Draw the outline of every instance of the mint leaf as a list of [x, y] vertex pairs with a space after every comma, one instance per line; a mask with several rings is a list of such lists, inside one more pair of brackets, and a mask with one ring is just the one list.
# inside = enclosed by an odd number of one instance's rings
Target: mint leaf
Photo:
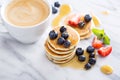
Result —
[[103, 39], [103, 43], [107, 45], [110, 45], [110, 38], [105, 34]]
[[98, 39], [102, 39], [103, 38], [105, 33], [104, 30], [104, 29], [92, 28], [92, 30], [93, 34], [97, 36]]

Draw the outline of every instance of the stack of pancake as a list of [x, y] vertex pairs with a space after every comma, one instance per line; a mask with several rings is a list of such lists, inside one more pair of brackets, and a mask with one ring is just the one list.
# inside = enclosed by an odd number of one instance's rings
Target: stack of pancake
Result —
[[[92, 33], [91, 28], [93, 24], [93, 23], [92, 19], [90, 22], [86, 23], [84, 27], [83, 28], [79, 28], [79, 26], [71, 26], [71, 27], [77, 31], [79, 33], [80, 37], [81, 40], [86, 39], [91, 37]], [[74, 17], [75, 14], [71, 14], [67, 16], [64, 21], [65, 24], [70, 26], [68, 23], [69, 19], [72, 19], [70, 18]], [[84, 21], [84, 15], [80, 15], [80, 20], [83, 21]]]
[[71, 45], [67, 48], [66, 48], [62, 45], [57, 44], [57, 41], [58, 39], [61, 35], [60, 31], [60, 27], [55, 27], [53, 30], [57, 31], [58, 35], [58, 37], [56, 39], [52, 40], [49, 38], [49, 35], [45, 43], [45, 47], [47, 54], [46, 52], [46, 57], [47, 55], [48, 59], [55, 63], [65, 63], [71, 60], [75, 55], [75, 49], [80, 39], [79, 34], [72, 28], [68, 26], [66, 27], [67, 31], [67, 32], [69, 35], [68, 39], [71, 43]]

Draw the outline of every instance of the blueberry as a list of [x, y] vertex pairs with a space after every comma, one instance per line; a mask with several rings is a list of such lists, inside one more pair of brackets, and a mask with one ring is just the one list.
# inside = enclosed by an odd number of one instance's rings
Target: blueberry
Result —
[[85, 23], [83, 22], [79, 22], [78, 25], [81, 29], [82, 28], [85, 26]]
[[56, 31], [52, 30], [51, 32], [50, 30], [49, 36], [51, 40], [52, 38], [52, 40], [57, 38], [58, 37], [58, 33]]
[[91, 68], [91, 64], [87, 63], [84, 68], [87, 70], [89, 70]]
[[57, 43], [60, 45], [64, 44], [65, 40], [63, 37], [59, 37], [61, 38], [58, 38]]
[[81, 49], [83, 48], [77, 48], [76, 50], [76, 54], [77, 56], [82, 55], [83, 55], [84, 51], [84, 50]]
[[54, 5], [56, 7], [60, 7], [60, 3], [59, 2], [55, 2]]
[[88, 46], [86, 51], [90, 54], [92, 54], [93, 53], [95, 49], [91, 46]]
[[94, 58], [90, 58], [88, 62], [89, 63], [92, 65], [94, 65], [96, 63], [96, 59]]
[[84, 55], [80, 55], [79, 57], [78, 55], [78, 59], [80, 62], [84, 62], [86, 59], [86, 57]]
[[58, 11], [55, 7], [52, 7], [52, 14], [56, 14]]
[[66, 40], [64, 43], [64, 47], [66, 48], [70, 47], [71, 43], [69, 40]]
[[63, 32], [61, 35], [61, 37], [64, 37], [62, 38], [67, 39], [69, 36], [67, 32]]
[[95, 53], [91, 53], [89, 56], [89, 58], [95, 58]]
[[67, 30], [65, 26], [62, 26], [60, 29], [61, 34], [62, 33], [66, 31]]
[[85, 22], [90, 22], [92, 18], [89, 14], [86, 14], [84, 18]]

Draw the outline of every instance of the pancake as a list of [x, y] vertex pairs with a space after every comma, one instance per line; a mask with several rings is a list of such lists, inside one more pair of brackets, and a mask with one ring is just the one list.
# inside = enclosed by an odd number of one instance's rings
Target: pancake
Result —
[[[89, 29], [90, 29], [92, 25], [91, 21], [85, 25], [84, 28], [79, 28], [77, 25], [76, 27], [72, 26], [72, 28], [76, 30], [79, 34], [81, 36], [83, 36], [89, 33]], [[76, 14], [71, 14], [67, 16], [64, 21], [65, 24], [68, 25], [68, 20]], [[84, 18], [84, 15], [81, 15], [81, 19], [83, 22]]]
[[54, 30], [58, 32], [58, 36], [56, 40], [55, 38], [55, 40], [51, 40], [48, 36], [48, 41], [51, 46], [56, 50], [70, 50], [74, 48], [75, 46], [76, 48], [76, 46], [80, 40], [79, 34], [76, 32], [78, 31], [76, 31], [72, 28], [68, 26], [66, 26], [67, 30], [67, 32], [69, 35], [68, 40], [72, 41], [71, 42], [71, 43], [70, 47], [66, 48], [62, 45], [58, 45], [57, 43], [57, 39], [58, 39], [61, 35], [60, 30], [59, 32], [60, 28], [61, 27], [55, 27]]
[[55, 59], [58, 60], [68, 59], [70, 57], [68, 56], [74, 55], [73, 52], [68, 54], [57, 54], [53, 52], [48, 48], [47, 43], [46, 41], [45, 45], [45, 49], [47, 53], [45, 54], [47, 55], [51, 56], [50, 57]]
[[89, 32], [87, 35], [81, 36], [80, 40], [81, 39], [82, 40], [90, 38], [92, 34], [92, 31], [90, 29]]
[[74, 58], [74, 56], [72, 56], [68, 59], [64, 60], [55, 60], [48, 56], [47, 56], [49, 60], [57, 64], [61, 64], [69, 62], [70, 60]]
[[53, 52], [57, 54], [68, 54], [74, 51], [75, 50], [75, 46], [73, 49], [69, 50], [55, 50], [47, 41], [47, 45], [49, 49]]

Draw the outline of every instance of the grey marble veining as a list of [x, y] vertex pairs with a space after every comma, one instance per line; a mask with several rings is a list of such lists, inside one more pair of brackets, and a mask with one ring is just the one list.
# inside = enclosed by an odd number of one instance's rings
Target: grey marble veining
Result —
[[[119, 25], [120, 19], [120, 1], [119, 3], [120, 0], [58, 0], [62, 3], [67, 3], [71, 5], [73, 9], [73, 11], [78, 12], [88, 13], [92, 12], [96, 15], [98, 16], [102, 23], [101, 27], [105, 29], [106, 33], [109, 34], [109, 35], [111, 39], [111, 44], [113, 47], [113, 49], [112, 54], [105, 58], [102, 58], [98, 56], [97, 63], [91, 70], [87, 71], [81, 70], [77, 70], [70, 68], [64, 68], [52, 63], [46, 58], [45, 53], [44, 46], [44, 42], [48, 33], [48, 32], [51, 28], [49, 27], [39, 40], [39, 41], [33, 44], [28, 44], [30, 45], [24, 44], [23, 44], [15, 40], [7, 33], [0, 32], [0, 80], [120, 80], [120, 50], [120, 23]], [[112, 66], [114, 71], [112, 75], [106, 75], [102, 74], [100, 70], [100, 66], [105, 65], [103, 64], [107, 64]], [[85, 48], [86, 47], [91, 44], [90, 42], [92, 41], [93, 35], [90, 39], [82, 41], [80, 41], [78, 46]], [[105, 10], [109, 11], [109, 15], [104, 15], [100, 13], [103, 11], [107, 11]], [[2, 31], [4, 30], [4, 26], [0, 26], [0, 31]], [[52, 3], [56, 0], [50, 0], [51, 4], [54, 4]], [[1, 2], [5, 0], [0, 0], [0, 3], [3, 3]], [[51, 18], [52, 19], [53, 15]]]

